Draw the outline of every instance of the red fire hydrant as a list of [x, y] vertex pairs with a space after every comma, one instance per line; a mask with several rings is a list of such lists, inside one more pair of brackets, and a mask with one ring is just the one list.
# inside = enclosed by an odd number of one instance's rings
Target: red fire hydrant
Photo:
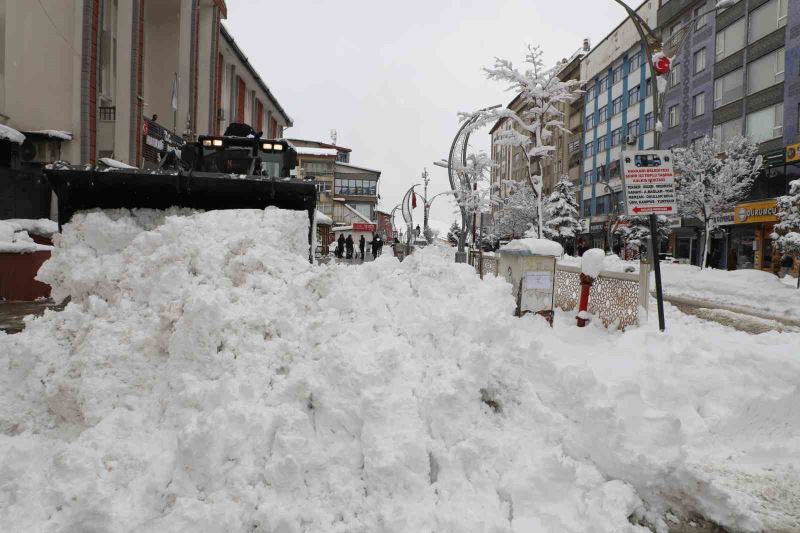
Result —
[[588, 319], [582, 317], [588, 314], [588, 305], [590, 290], [595, 279], [585, 274], [581, 273], [580, 275], [581, 291], [579, 303], [579, 313], [576, 317], [578, 327], [584, 327], [588, 323]]

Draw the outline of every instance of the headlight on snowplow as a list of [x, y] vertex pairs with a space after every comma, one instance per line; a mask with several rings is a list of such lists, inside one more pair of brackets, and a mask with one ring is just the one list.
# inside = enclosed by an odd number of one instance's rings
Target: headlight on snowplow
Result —
[[263, 143], [262, 146], [262, 150], [267, 151], [271, 150], [273, 149], [273, 145], [269, 143]]
[[223, 145], [223, 140], [221, 139], [214, 139], [213, 142], [213, 146], [218, 147], [222, 147]]
[[275, 151], [282, 151], [283, 149], [283, 145], [279, 144], [276, 144], [272, 146]]

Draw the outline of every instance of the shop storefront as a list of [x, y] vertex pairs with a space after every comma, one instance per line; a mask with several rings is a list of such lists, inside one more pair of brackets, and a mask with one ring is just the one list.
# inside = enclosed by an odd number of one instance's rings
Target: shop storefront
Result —
[[730, 248], [728, 254], [728, 269], [734, 264], [736, 269], [756, 269], [771, 272], [777, 272], [779, 259], [777, 252], [773, 249], [771, 237], [777, 218], [777, 200], [774, 198], [766, 200], [744, 203], [737, 205], [733, 212], [734, 224], [730, 233]]

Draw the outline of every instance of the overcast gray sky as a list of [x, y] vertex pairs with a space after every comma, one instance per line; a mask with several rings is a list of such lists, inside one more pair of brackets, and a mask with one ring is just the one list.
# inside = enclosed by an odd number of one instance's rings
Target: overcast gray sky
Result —
[[[549, 64], [571, 55], [587, 36], [595, 45], [624, 19], [624, 11], [610, 0], [406, 0], [402, 2], [379, 0], [227, 0], [228, 18], [224, 23], [296, 125], [285, 135], [329, 142], [331, 129], [337, 129], [339, 144], [353, 149], [351, 163], [381, 170], [381, 206], [390, 208], [398, 203], [409, 186], [419, 180], [424, 167], [433, 176], [429, 194], [449, 189], [446, 171], [431, 163], [445, 157], [458, 126], [457, 113], [500, 103], [506, 104], [513, 96], [497, 83], [486, 80], [481, 69], [492, 64], [494, 56], [521, 62], [527, 44], [541, 44]], [[432, 218], [445, 227], [456, 218], [452, 204], [438, 200], [433, 205]], [[475, 148], [488, 149], [488, 130], [473, 135]], [[419, 207], [414, 219], [423, 217]]]

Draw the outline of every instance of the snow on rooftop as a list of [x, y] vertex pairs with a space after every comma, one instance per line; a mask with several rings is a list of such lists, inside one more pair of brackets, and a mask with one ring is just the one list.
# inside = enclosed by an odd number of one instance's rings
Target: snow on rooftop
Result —
[[318, 210], [315, 210], [315, 219], [318, 224], [328, 225], [332, 225], [333, 224], [333, 220], [328, 216]]
[[0, 140], [7, 140], [13, 142], [17, 144], [22, 144], [25, 140], [25, 136], [20, 132], [6, 125], [0, 124]]
[[326, 156], [335, 157], [338, 155], [338, 151], [334, 149], [323, 148], [305, 147], [294, 147], [298, 154], [298, 155], [317, 156]]
[[49, 237], [58, 232], [58, 223], [49, 219], [2, 219], [0, 222], [8, 224], [15, 228], [15, 231], [26, 231], [27, 233], [45, 237]]

